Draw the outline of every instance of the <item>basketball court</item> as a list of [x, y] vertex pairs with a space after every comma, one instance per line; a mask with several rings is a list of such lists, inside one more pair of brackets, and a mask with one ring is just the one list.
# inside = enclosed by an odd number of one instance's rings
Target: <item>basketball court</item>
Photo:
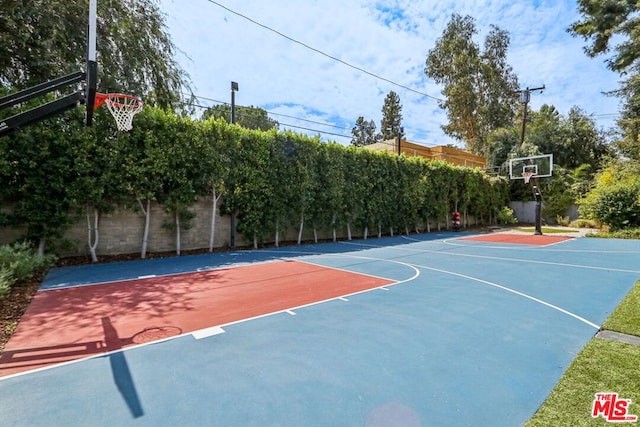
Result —
[[292, 425], [429, 425], [448, 426], [471, 425], [517, 426], [533, 415], [573, 359], [640, 277], [640, 242], [609, 239], [566, 238], [559, 242], [552, 236], [538, 236], [536, 244], [505, 242], [503, 233], [493, 233], [494, 239], [463, 233], [434, 233], [377, 239], [55, 269], [50, 272], [0, 359], [0, 418], [9, 425], [95, 425], [214, 425], [237, 426]]
[[[236, 426], [458, 426], [463, 425], [520, 426], [534, 414], [573, 359], [640, 277], [640, 242], [542, 236], [538, 214], [535, 236], [519, 237], [503, 234], [437, 233], [293, 247], [54, 269], [49, 273], [0, 357], [0, 418], [4, 424], [20, 426], [207, 425]], [[132, 95], [99, 93], [96, 57], [96, 0], [90, 0], [86, 69], [2, 98], [2, 108], [81, 82], [82, 89], [52, 102], [3, 120], [0, 136], [82, 104], [86, 105], [86, 126], [92, 125], [94, 109], [105, 103], [120, 130], [131, 130], [133, 116], [143, 108], [143, 101]], [[509, 160], [509, 178], [530, 181], [539, 208], [542, 198], [535, 180], [553, 175], [552, 154]]]

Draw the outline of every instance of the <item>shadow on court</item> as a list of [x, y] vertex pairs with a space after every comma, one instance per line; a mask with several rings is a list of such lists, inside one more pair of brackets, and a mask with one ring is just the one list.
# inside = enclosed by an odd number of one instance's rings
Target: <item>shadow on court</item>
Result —
[[[131, 280], [112, 285], [133, 289], [142, 280], [167, 280], [169, 298], [185, 294], [189, 302], [172, 301], [201, 325], [220, 325], [213, 334], [193, 327], [166, 321], [182, 331], [173, 338], [127, 347], [141, 327], [132, 330], [114, 313], [96, 311], [100, 337], [73, 342], [90, 344], [101, 341], [113, 352], [81, 361], [0, 379], [0, 419], [14, 425], [41, 425], [51, 418], [64, 425], [161, 425], [290, 426], [487, 425], [508, 427], [522, 425], [539, 407], [573, 359], [640, 276], [640, 242], [591, 239], [573, 239], [547, 246], [463, 240], [464, 234], [443, 233], [438, 238], [432, 234], [264, 250], [197, 258], [165, 260], [163, 271], [191, 268], [205, 278], [208, 273], [199, 269], [223, 266], [236, 274], [247, 274], [240, 287], [220, 270], [212, 270], [211, 280], [198, 283], [190, 273], [190, 290], [178, 290], [181, 275], [141, 279], [131, 277], [136, 271], [125, 272]], [[223, 324], [225, 311], [243, 312], [243, 306], [274, 303], [280, 293], [286, 296], [275, 311]], [[231, 305], [202, 305], [203, 300], [218, 301], [230, 290], [241, 291]], [[57, 277], [81, 282], [80, 277], [91, 278], [91, 269], [82, 269]], [[295, 272], [307, 265], [319, 279], [309, 282]], [[374, 282], [355, 291], [349, 286], [367, 276]], [[126, 274], [98, 268], [99, 279]], [[220, 280], [220, 295], [203, 292]], [[291, 295], [305, 296], [315, 297], [292, 302]], [[319, 296], [316, 290], [336, 290]]]

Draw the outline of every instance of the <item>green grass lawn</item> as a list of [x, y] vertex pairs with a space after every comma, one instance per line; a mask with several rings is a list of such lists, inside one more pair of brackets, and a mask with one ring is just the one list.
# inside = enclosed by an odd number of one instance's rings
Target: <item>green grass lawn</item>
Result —
[[[569, 426], [602, 426], [611, 425], [603, 417], [591, 418], [591, 411], [595, 393], [600, 392], [617, 392], [620, 398], [632, 399], [627, 413], [640, 416], [640, 346], [593, 338], [574, 360], [537, 413], [527, 422], [526, 427]], [[623, 301], [614, 311], [602, 327], [605, 329], [640, 336], [640, 280]], [[637, 425], [633, 423], [623, 423], [618, 425]]]
[[[577, 230], [568, 229], [564, 229], [545, 227], [541, 227], [541, 230], [543, 234], [563, 233], [567, 233], [578, 232]], [[527, 232], [534, 232], [536, 228], [532, 227], [520, 227], [519, 226], [518, 231]]]

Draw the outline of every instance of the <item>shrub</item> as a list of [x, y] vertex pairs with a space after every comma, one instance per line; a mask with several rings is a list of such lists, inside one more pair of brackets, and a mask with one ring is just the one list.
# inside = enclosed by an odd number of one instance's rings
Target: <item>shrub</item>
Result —
[[55, 258], [51, 256], [39, 257], [36, 253], [32, 246], [27, 243], [22, 242], [11, 245], [0, 246], [0, 299], [7, 295], [14, 284], [28, 280], [36, 274], [42, 272], [51, 266]]
[[595, 220], [600, 223], [607, 226], [613, 231], [625, 228], [640, 227], [640, 177], [637, 173], [640, 169], [640, 165], [632, 162], [612, 164], [598, 174], [595, 187], [579, 202], [581, 216]]
[[15, 282], [8, 267], [0, 267], [0, 300], [6, 296], [10, 292], [12, 284]]
[[572, 227], [579, 228], [599, 228], [599, 226], [597, 222], [591, 219], [582, 218], [578, 218], [570, 223], [571, 228]]
[[627, 227], [635, 227], [640, 226], [640, 181], [635, 183], [625, 182], [608, 187], [603, 187], [593, 190], [581, 204], [581, 212], [591, 219], [595, 219], [605, 224], [610, 226], [612, 230], [621, 229]]
[[556, 218], [556, 222], [558, 225], [565, 226], [569, 226], [570, 222], [571, 222], [569, 217], [567, 216], [557, 215]]
[[601, 231], [594, 233], [587, 233], [586, 237], [611, 238], [624, 239], [633, 239], [640, 240], [640, 228], [628, 228], [623, 230], [613, 231]]
[[514, 210], [506, 206], [501, 209], [503, 210], [498, 212], [497, 217], [498, 224], [509, 225], [518, 223], [518, 219], [514, 216]]

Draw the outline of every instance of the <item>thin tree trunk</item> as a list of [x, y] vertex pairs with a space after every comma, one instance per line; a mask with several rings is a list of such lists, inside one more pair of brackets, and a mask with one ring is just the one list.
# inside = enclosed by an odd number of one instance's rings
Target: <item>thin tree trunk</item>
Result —
[[275, 239], [275, 247], [279, 247], [279, 226], [278, 222], [276, 222]]
[[39, 258], [43, 258], [44, 256], [46, 241], [46, 237], [45, 239], [44, 237], [39, 239], [38, 249], [37, 250], [37, 254]]
[[336, 242], [337, 240], [337, 234], [335, 225], [336, 223], [336, 218], [337, 214], [334, 212], [332, 220], [332, 232], [333, 242]]
[[430, 225], [430, 221], [428, 219], [427, 222], [427, 232], [430, 233], [431, 231]]
[[146, 199], [146, 209], [145, 207], [140, 199], [137, 199], [139, 204], [142, 211], [145, 216], [145, 222], [143, 234], [141, 253], [141, 257], [142, 259], [146, 258], [148, 239], [150, 224], [150, 203], [151, 203], [150, 199]]
[[213, 252], [215, 241], [215, 231], [217, 211], [217, 203], [222, 194], [217, 195], [216, 189], [217, 188], [213, 187], [212, 192], [212, 215], [210, 229], [209, 248], [209, 252]]
[[175, 214], [176, 235], [176, 255], [180, 256], [181, 252], [181, 231], [179, 213], [180, 212], [176, 211]]
[[378, 229], [378, 238], [381, 238], [382, 236], [382, 230], [381, 232], [382, 228], [380, 223], [379, 222]]
[[347, 223], [347, 230], [348, 240], [350, 241], [352, 240], [351, 233], [350, 223]]
[[314, 226], [313, 233], [314, 237], [314, 241], [317, 245], [318, 241], [318, 237], [317, 230]]
[[258, 246], [257, 235], [254, 234], [253, 241], [253, 245], [254, 249], [258, 249]]
[[301, 243], [304, 227], [304, 215], [301, 215], [300, 224], [297, 241], [297, 245], [301, 245]]
[[393, 237], [394, 235], [393, 231], [393, 227], [390, 227], [390, 236]]
[[368, 236], [368, 228], [369, 227], [365, 226], [364, 231], [364, 240], [366, 240]]
[[98, 228], [99, 224], [99, 214], [98, 209], [94, 207], [94, 212], [93, 227], [91, 223], [90, 206], [87, 205], [86, 210], [86, 214], [88, 230], [88, 245], [92, 261], [94, 263], [99, 262], [96, 253], [96, 249], [98, 244], [99, 236], [99, 232]]

